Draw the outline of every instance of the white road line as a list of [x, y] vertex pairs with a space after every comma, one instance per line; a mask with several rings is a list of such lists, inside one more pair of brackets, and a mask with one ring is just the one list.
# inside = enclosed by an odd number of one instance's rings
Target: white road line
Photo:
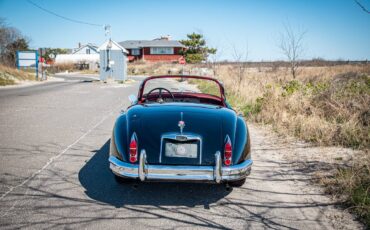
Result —
[[2, 200], [9, 194], [16, 189], [23, 186], [24, 185], [35, 177], [48, 167], [52, 162], [60, 157], [70, 149], [81, 140], [89, 134], [96, 128], [101, 124], [110, 116], [111, 116], [116, 109], [115, 109], [111, 111], [106, 115], [96, 124], [90, 129], [85, 133], [82, 135], [71, 144], [68, 146], [57, 155], [53, 157], [52, 156], [49, 160], [42, 168], [35, 172], [29, 177], [19, 184], [15, 186], [11, 186], [9, 190], [3, 194], [0, 198], [0, 202]]

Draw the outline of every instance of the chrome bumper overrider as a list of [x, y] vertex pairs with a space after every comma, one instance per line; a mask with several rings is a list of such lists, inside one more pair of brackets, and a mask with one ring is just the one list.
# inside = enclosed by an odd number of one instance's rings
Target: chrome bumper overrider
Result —
[[216, 151], [215, 158], [215, 166], [184, 166], [162, 165], [150, 165], [146, 164], [146, 154], [145, 150], [141, 150], [139, 160], [139, 164], [131, 164], [122, 161], [113, 156], [109, 156], [110, 166], [111, 170], [118, 176], [130, 178], [140, 178], [141, 181], [150, 180], [184, 181], [214, 181], [217, 183], [224, 181], [233, 181], [245, 178], [250, 174], [251, 168], [253, 162], [250, 159], [236, 165], [226, 167], [222, 167], [221, 153]]

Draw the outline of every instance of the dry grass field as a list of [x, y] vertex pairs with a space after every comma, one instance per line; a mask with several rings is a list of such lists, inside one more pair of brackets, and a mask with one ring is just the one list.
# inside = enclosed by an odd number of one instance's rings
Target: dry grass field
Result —
[[55, 74], [53, 73], [67, 72], [71, 73], [72, 72], [78, 72], [82, 74], [99, 74], [99, 69], [93, 70], [87, 69], [83, 69], [77, 68], [79, 67], [72, 63], [62, 63], [58, 64], [54, 64], [50, 67], [46, 68], [49, 73]]
[[274, 130], [280, 134], [296, 136], [300, 139], [322, 145], [337, 145], [362, 149], [351, 161], [335, 167], [334, 174], [322, 176], [318, 172], [319, 182], [326, 187], [326, 191], [342, 201], [350, 209], [359, 215], [368, 226], [370, 222], [370, 131], [370, 65], [341, 65], [343, 66], [320, 67], [305, 67], [301, 69], [297, 78], [293, 79], [286, 68], [279, 68], [274, 71], [270, 70], [258, 71], [254, 69], [244, 71], [241, 79], [237, 78], [241, 71], [231, 66], [227, 67], [220, 67], [217, 74], [224, 83], [233, 104], [247, 116], [250, 121], [270, 125]]
[[35, 80], [35, 74], [13, 68], [8, 67], [1, 65], [0, 66], [0, 86], [11, 85], [17, 84], [17, 82], [22, 81], [28, 80], [31, 81]]
[[366, 66], [344, 66], [322, 67], [308, 67], [302, 68], [300, 73], [296, 79], [292, 79], [287, 69], [281, 68], [273, 72], [265, 71], [257, 71], [253, 69], [244, 71], [243, 76], [238, 80], [238, 69], [230, 66], [219, 69], [217, 75], [224, 83], [233, 104], [251, 120], [259, 123], [272, 125], [277, 132], [292, 135], [304, 140], [326, 145], [339, 145], [357, 148], [369, 148], [370, 94], [370, 65]]
[[[212, 75], [224, 83], [229, 101], [235, 109], [244, 113], [248, 120], [259, 123], [271, 125], [275, 131], [282, 134], [293, 135], [301, 139], [323, 145], [338, 145], [347, 147], [367, 149], [370, 147], [370, 132], [369, 128], [370, 116], [370, 65], [345, 65], [322, 67], [302, 67], [296, 79], [292, 78], [287, 68], [250, 68], [237, 64], [233, 65], [214, 65], [210, 71], [200, 66], [185, 66], [184, 73]], [[157, 64], [147, 65], [142, 64], [129, 66], [129, 73], [150, 75], [165, 74], [178, 74], [182, 72], [182, 66]]]
[[68, 72], [72, 72], [76, 71], [75, 65], [72, 63], [64, 63], [60, 64], [55, 64], [51, 66], [48, 70], [50, 73], [56, 73], [68, 71]]
[[[186, 66], [159, 64], [141, 64], [129, 65], [129, 74], [140, 74], [149, 75], [186, 73], [200, 75], [211, 75], [223, 82], [226, 89], [228, 101], [237, 110], [243, 113], [250, 122], [268, 126], [280, 135], [293, 136], [299, 139], [322, 146], [342, 146], [361, 150], [351, 161], [336, 165], [333, 165], [334, 169], [330, 175], [317, 173], [318, 177], [318, 181], [326, 187], [327, 192], [333, 195], [345, 204], [350, 209], [356, 213], [369, 225], [370, 221], [370, 153], [370, 64], [321, 66], [317, 67], [300, 67], [297, 78], [293, 79], [287, 67], [274, 66], [270, 67], [250, 67], [244, 64], [222, 64], [197, 66], [192, 64]], [[198, 83], [199, 89], [206, 92], [211, 92], [216, 89]]]

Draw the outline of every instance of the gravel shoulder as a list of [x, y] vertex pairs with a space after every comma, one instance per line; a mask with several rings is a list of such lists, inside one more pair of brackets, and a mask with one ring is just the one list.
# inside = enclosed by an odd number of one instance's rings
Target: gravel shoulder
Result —
[[4, 90], [17, 88], [21, 88], [33, 86], [45, 84], [53, 82], [60, 82], [65, 80], [63, 79], [51, 76], [50, 77], [49, 75], [48, 80], [44, 81], [30, 81], [26, 80], [22, 81], [17, 81], [17, 83], [13, 85], [0, 86], [0, 90]]
[[[256, 170], [262, 170], [265, 175], [261, 190], [266, 191], [266, 194], [276, 193], [278, 196], [267, 196], [276, 204], [281, 204], [282, 207], [276, 209], [283, 212], [279, 216], [288, 216], [284, 207], [294, 206], [290, 211], [294, 211], [294, 214], [290, 213], [293, 220], [307, 224], [312, 228], [316, 229], [320, 228], [331, 229], [363, 229], [363, 225], [357, 222], [354, 216], [340, 206], [336, 201], [324, 194], [324, 189], [312, 183], [316, 173], [324, 173], [328, 170], [333, 168], [333, 164], [337, 163], [335, 159], [349, 159], [357, 152], [350, 149], [334, 147], [317, 147], [288, 137], [279, 137], [268, 128], [250, 124], [249, 126], [252, 137], [252, 144], [253, 156], [255, 163], [252, 177], [256, 176]], [[307, 228], [303, 225], [297, 228]], [[255, 186], [262, 186], [259, 182]]]

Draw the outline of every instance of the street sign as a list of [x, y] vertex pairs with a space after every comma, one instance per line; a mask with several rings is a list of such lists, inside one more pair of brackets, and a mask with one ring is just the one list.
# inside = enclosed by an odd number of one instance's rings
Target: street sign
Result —
[[17, 66], [18, 68], [23, 67], [35, 67], [37, 63], [37, 51], [17, 51]]
[[35, 50], [31, 50], [27, 51], [16, 51], [16, 59], [17, 67], [18, 69], [25, 68], [34, 68], [36, 73], [36, 80], [38, 77], [38, 52]]
[[184, 57], [180, 57], [178, 60], [179, 64], [183, 65], [186, 64], [186, 61]]

